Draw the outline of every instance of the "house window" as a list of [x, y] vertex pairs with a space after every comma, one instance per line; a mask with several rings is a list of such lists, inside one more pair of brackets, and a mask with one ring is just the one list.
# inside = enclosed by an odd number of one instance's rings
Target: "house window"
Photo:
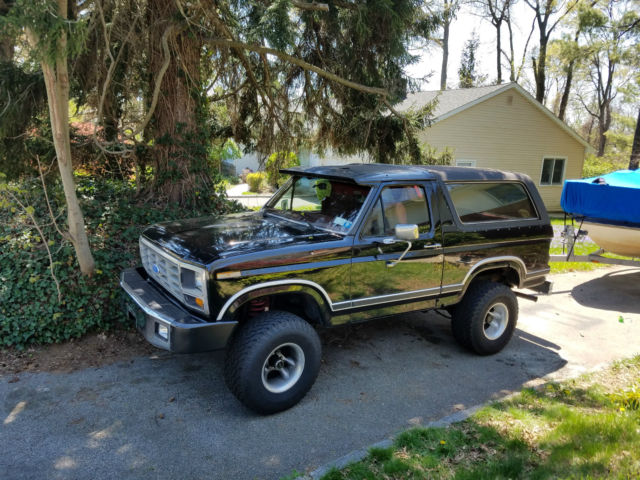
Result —
[[467, 160], [457, 159], [456, 162], [456, 166], [469, 167], [476, 167], [476, 160]]
[[543, 162], [540, 185], [561, 185], [563, 181], [566, 158], [549, 158], [544, 158]]

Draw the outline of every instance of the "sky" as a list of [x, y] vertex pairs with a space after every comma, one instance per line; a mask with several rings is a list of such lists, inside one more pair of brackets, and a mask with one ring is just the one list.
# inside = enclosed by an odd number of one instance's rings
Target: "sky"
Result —
[[[496, 31], [489, 21], [471, 13], [471, 8], [464, 4], [450, 28], [450, 38], [447, 83], [447, 88], [458, 88], [458, 70], [460, 66], [461, 55], [465, 42], [471, 38], [471, 33], [475, 29], [480, 41], [478, 51], [477, 72], [487, 75], [487, 83], [494, 83], [497, 76], [495, 55]], [[412, 52], [422, 57], [419, 62], [406, 68], [410, 76], [419, 77], [429, 72], [434, 72], [428, 82], [420, 90], [438, 90], [440, 83], [440, 73], [442, 57], [442, 49], [435, 44], [427, 50], [416, 50]], [[517, 66], [521, 60], [523, 47], [530, 30], [534, 12], [523, 2], [517, 2], [512, 11], [514, 35], [514, 45]], [[503, 24], [502, 37], [502, 48], [508, 50], [508, 28]], [[508, 81], [509, 77], [508, 65], [503, 61], [502, 81]], [[537, 34], [534, 34], [529, 44], [529, 50], [537, 44]]]

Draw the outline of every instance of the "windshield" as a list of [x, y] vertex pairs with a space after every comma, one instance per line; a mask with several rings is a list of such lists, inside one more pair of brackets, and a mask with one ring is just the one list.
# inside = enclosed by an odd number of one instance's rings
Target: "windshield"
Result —
[[355, 222], [369, 192], [371, 187], [358, 185], [331, 179], [301, 176], [295, 176], [288, 185], [275, 195], [265, 206], [265, 211], [272, 213], [319, 228], [339, 233], [347, 233], [352, 227]]

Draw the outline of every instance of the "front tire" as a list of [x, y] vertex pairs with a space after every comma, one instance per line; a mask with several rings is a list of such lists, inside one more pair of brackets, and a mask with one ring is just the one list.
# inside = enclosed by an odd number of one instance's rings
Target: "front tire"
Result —
[[508, 286], [495, 282], [479, 281], [471, 285], [465, 294], [461, 302], [455, 307], [452, 317], [452, 333], [459, 344], [481, 355], [489, 355], [499, 352], [507, 345], [515, 330], [518, 314], [518, 305], [516, 296]]
[[297, 404], [311, 388], [319, 372], [321, 356], [321, 344], [317, 333], [309, 323], [292, 313], [281, 311], [272, 311], [260, 314], [238, 327], [230, 341], [225, 362], [225, 381], [228, 387], [241, 403], [257, 413], [270, 414], [285, 410]]

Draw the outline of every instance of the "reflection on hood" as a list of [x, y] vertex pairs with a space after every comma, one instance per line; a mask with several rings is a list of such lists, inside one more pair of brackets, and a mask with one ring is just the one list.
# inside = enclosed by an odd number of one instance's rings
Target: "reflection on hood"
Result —
[[289, 244], [313, 242], [336, 239], [338, 235], [318, 230], [310, 225], [302, 225], [273, 216], [264, 216], [262, 212], [251, 212], [214, 217], [205, 217], [180, 221], [164, 222], [152, 226], [143, 231], [144, 236], [178, 255], [185, 260], [207, 265], [217, 259], [239, 254], [271, 249]]

